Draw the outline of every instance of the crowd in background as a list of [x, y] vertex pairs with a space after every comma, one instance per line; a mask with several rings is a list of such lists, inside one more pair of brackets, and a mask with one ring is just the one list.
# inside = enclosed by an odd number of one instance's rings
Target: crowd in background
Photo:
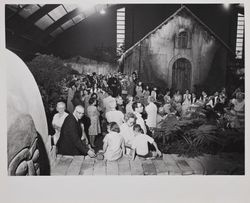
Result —
[[[152, 135], [153, 128], [160, 128], [161, 121], [169, 115], [174, 115], [179, 118], [188, 117], [194, 112], [201, 108], [207, 117], [213, 117], [215, 120], [223, 118], [227, 122], [225, 127], [234, 128], [244, 128], [244, 111], [245, 103], [243, 90], [238, 88], [229, 96], [225, 88], [208, 95], [204, 89], [200, 94], [196, 92], [191, 92], [187, 89], [183, 94], [178, 90], [173, 91], [167, 88], [159, 88], [155, 87], [150, 84], [143, 84], [138, 78], [135, 71], [131, 75], [127, 75], [120, 73], [111, 73], [104, 75], [94, 73], [90, 74], [74, 75], [61, 81], [61, 97], [57, 99], [65, 104], [65, 108], [68, 113], [72, 113], [76, 106], [81, 105], [84, 109], [84, 115], [82, 119], [88, 142], [93, 147], [95, 147], [95, 137], [101, 134], [104, 136], [110, 132], [110, 128], [116, 129], [115, 123], [122, 129], [123, 124], [127, 122], [133, 113], [136, 120], [133, 125], [138, 124], [136, 131], [146, 135]], [[56, 110], [59, 111], [58, 107], [55, 109], [56, 104], [51, 104], [49, 113], [47, 114], [50, 134], [54, 134], [55, 129], [51, 122]], [[119, 130], [113, 130], [117, 133]], [[58, 139], [58, 138], [55, 139], [55, 143]]]

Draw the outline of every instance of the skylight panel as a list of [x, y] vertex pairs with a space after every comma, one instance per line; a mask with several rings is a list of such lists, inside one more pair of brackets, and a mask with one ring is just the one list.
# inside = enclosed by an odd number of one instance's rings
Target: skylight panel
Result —
[[65, 30], [69, 28], [74, 25], [74, 22], [71, 20], [70, 20], [66, 22], [62, 25], [63, 30], [64, 29]]
[[71, 4], [64, 4], [64, 6], [67, 11], [67, 12], [71, 12], [73, 10], [77, 8], [77, 5]]
[[48, 14], [56, 21], [62, 17], [63, 16], [67, 14], [65, 10], [62, 5], [60, 6], [59, 6], [54, 9], [50, 12]]
[[49, 34], [52, 36], [55, 37], [62, 33], [63, 31], [60, 27], [58, 28]]
[[79, 23], [81, 21], [85, 18], [83, 13], [82, 13], [78, 15], [73, 18], [73, 20], [75, 23]]
[[19, 13], [19, 15], [23, 17], [23, 18], [27, 18], [41, 8], [37, 5], [35, 4], [32, 5], [29, 5], [21, 10]]
[[46, 15], [41, 18], [36, 22], [35, 23], [36, 26], [43, 30], [44, 30], [52, 24], [55, 22], [47, 15]]

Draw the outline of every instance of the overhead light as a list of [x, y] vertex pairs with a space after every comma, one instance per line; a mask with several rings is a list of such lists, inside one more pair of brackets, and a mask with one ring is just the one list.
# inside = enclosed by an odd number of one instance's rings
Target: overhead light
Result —
[[85, 2], [81, 4], [78, 4], [77, 6], [80, 10], [84, 12], [87, 11], [92, 10], [90, 11], [94, 10], [94, 9], [96, 5], [95, 3], [91, 2]]
[[106, 14], [106, 12], [104, 8], [103, 7], [100, 11], [101, 16], [102, 15]]
[[230, 5], [231, 4], [226, 3], [224, 4], [223, 5], [225, 9], [229, 9]]

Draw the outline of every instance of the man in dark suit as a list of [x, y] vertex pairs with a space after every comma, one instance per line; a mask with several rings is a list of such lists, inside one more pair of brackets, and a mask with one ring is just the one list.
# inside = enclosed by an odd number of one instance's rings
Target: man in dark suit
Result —
[[81, 105], [77, 105], [79, 106], [76, 106], [73, 113], [68, 115], [65, 119], [61, 129], [60, 137], [57, 144], [58, 149], [58, 153], [64, 155], [73, 155], [71, 156], [78, 155], [87, 155], [87, 154], [91, 157], [95, 157], [95, 155], [94, 150], [88, 147], [85, 143], [81, 141], [82, 132], [82, 128], [80, 124], [80, 120], [82, 117], [84, 113], [84, 109]]
[[109, 86], [110, 89], [112, 90], [113, 94], [112, 96], [115, 97], [118, 95], [118, 88], [119, 82], [115, 75], [112, 75], [108, 80], [107, 82]]

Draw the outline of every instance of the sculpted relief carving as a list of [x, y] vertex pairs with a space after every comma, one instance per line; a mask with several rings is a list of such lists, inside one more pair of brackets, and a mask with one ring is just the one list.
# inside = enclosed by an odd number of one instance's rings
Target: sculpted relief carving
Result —
[[39, 159], [38, 140], [37, 133], [35, 128], [34, 123], [30, 115], [24, 114], [20, 114], [11, 125], [8, 130], [8, 174], [12, 176], [19, 175], [40, 175], [40, 169], [38, 161]]

